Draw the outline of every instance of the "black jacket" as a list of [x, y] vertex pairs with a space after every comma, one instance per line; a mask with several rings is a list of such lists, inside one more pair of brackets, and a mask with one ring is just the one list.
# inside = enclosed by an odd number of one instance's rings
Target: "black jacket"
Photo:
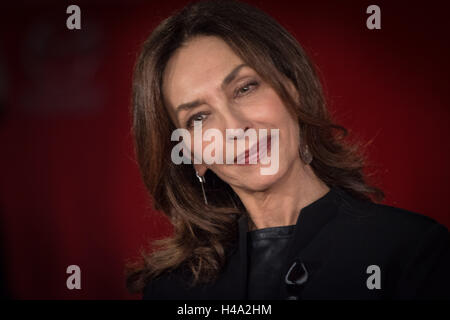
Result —
[[[339, 187], [332, 187], [327, 194], [301, 210], [289, 248], [285, 267], [280, 276], [278, 299], [450, 299], [450, 237], [447, 228], [428, 217], [401, 209], [360, 200], [355, 198]], [[236, 300], [247, 299], [247, 216], [243, 215], [239, 220], [239, 241], [228, 257], [227, 263], [218, 280], [211, 284], [188, 288], [186, 275], [181, 270], [166, 274], [149, 282], [143, 293], [143, 299], [175, 299], [186, 300], [227, 299]], [[367, 268], [374, 265], [379, 267], [380, 288], [369, 289], [367, 283], [373, 283], [374, 271]]]

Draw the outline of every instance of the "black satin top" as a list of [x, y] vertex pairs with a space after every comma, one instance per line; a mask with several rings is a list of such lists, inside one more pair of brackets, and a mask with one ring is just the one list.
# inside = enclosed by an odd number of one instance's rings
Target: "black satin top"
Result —
[[289, 226], [273, 227], [260, 229], [247, 232], [248, 254], [248, 300], [256, 300], [275, 299], [280, 295], [278, 291], [283, 277], [281, 268], [286, 265], [286, 261], [288, 245], [294, 232], [295, 224]]

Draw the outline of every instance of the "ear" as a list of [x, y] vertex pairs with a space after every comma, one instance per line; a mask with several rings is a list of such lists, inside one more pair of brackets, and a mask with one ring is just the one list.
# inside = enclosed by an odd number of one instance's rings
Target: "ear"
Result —
[[207, 170], [207, 166], [204, 164], [194, 164], [194, 168], [198, 174], [200, 176], [204, 176]]

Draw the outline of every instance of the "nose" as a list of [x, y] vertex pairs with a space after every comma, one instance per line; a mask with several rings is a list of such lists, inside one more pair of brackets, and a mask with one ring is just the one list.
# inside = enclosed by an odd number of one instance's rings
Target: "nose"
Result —
[[224, 123], [225, 127], [224, 134], [228, 130], [229, 134], [228, 137], [229, 141], [242, 139], [244, 136], [246, 131], [252, 127], [251, 121], [246, 116], [239, 112], [233, 111], [229, 111], [225, 116]]
[[244, 138], [245, 136], [246, 131], [251, 128], [248, 126], [244, 127], [246, 128], [226, 128], [228, 129], [227, 132], [228, 133], [226, 136], [228, 141], [240, 140]]

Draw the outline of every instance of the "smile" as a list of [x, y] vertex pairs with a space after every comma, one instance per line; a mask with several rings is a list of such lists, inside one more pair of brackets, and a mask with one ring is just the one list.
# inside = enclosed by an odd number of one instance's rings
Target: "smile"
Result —
[[[171, 141], [180, 141], [172, 148], [171, 159], [174, 164], [192, 164], [192, 157], [194, 164], [205, 164], [209, 165], [218, 164], [235, 164], [239, 166], [244, 166], [260, 164], [260, 169], [261, 175], [272, 175], [278, 173], [279, 163], [279, 129], [259, 129], [258, 130], [252, 128], [245, 131], [242, 129], [226, 129], [226, 135], [225, 140], [221, 131], [216, 129], [208, 129], [203, 132], [201, 122], [194, 121], [193, 138], [190, 131], [182, 128], [175, 129], [172, 133], [171, 137]], [[246, 150], [246, 140], [249, 140], [250, 147]], [[226, 159], [224, 159], [224, 143], [226, 143], [225, 150]], [[235, 147], [238, 155], [234, 156]], [[193, 150], [189, 149], [192, 147], [191, 141], [193, 141]], [[207, 141], [207, 145], [202, 144]]]
[[239, 154], [235, 157], [234, 162], [238, 165], [250, 165], [259, 163], [262, 159], [266, 158], [271, 149], [271, 134], [260, 138], [257, 143], [254, 143], [250, 148]]

